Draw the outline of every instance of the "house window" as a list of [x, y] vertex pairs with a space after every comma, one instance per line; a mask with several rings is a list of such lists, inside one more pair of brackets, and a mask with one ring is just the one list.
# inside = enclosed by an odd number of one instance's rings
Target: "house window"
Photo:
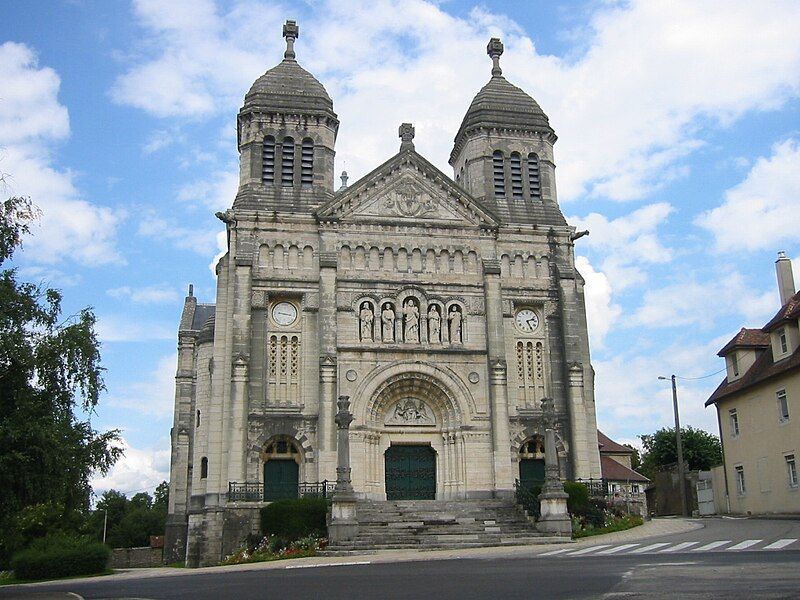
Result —
[[281, 165], [281, 185], [288, 187], [293, 186], [294, 162], [295, 143], [293, 138], [288, 137], [283, 140], [282, 146]]
[[200, 479], [204, 479], [208, 477], [208, 458], [206, 457], [202, 457], [201, 462], [201, 468]]
[[779, 341], [780, 351], [781, 355], [788, 353], [788, 344], [785, 329], [779, 329], [777, 333]]
[[730, 409], [729, 414], [731, 429], [731, 433], [733, 437], [738, 436], [740, 432], [738, 414], [737, 409]]
[[738, 358], [737, 354], [734, 352], [731, 356], [731, 361], [732, 369], [734, 376], [738, 376], [739, 375], [739, 371]]
[[790, 487], [794, 488], [798, 487], [798, 479], [795, 455], [793, 454], [785, 455], [785, 460], [789, 485]]
[[529, 153], [527, 161], [529, 186], [531, 198], [539, 199], [541, 196], [540, 171], [539, 162], [539, 157], [534, 153]]
[[504, 159], [502, 151], [494, 151], [493, 158], [493, 167], [494, 189], [495, 197], [505, 197]]
[[735, 471], [737, 490], [738, 495], [744, 495], [746, 491], [745, 482], [745, 478], [744, 473], [743, 466], [739, 465], [740, 466], [735, 466]]
[[640, 489], [638, 484], [631, 484], [631, 492], [634, 494], [638, 494], [640, 493]]
[[777, 405], [778, 403], [779, 418], [780, 422], [787, 422], [789, 419], [789, 412], [786, 392], [784, 388], [783, 390], [776, 391]]

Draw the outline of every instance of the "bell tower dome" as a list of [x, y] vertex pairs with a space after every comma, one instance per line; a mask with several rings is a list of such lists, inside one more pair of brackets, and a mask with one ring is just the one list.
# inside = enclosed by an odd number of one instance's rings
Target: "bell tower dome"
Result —
[[464, 117], [455, 139], [449, 162], [453, 169], [456, 182], [495, 211], [505, 222], [550, 225], [566, 225], [557, 204], [554, 175], [553, 146], [557, 138], [545, 113], [533, 98], [504, 78], [499, 62], [504, 49], [501, 40], [493, 37], [486, 48], [493, 62], [490, 81], [475, 96]]
[[240, 185], [234, 206], [250, 209], [297, 213], [309, 213], [333, 194], [334, 180], [334, 148], [339, 122], [330, 97], [321, 83], [310, 73], [301, 67], [296, 60], [294, 45], [299, 36], [299, 27], [291, 19], [282, 26], [286, 47], [283, 61], [258, 78], [247, 93], [238, 115], [237, 139], [240, 156]]

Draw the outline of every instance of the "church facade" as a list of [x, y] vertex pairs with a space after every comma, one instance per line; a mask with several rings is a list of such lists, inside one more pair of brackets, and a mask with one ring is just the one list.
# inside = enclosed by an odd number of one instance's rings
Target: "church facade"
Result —
[[454, 499], [510, 497], [517, 479], [535, 480], [543, 474], [542, 399], [554, 399], [559, 467], [564, 479], [601, 477], [582, 279], [574, 265], [574, 240], [581, 236], [565, 220], [557, 203], [553, 149], [556, 136], [539, 104], [503, 77], [499, 62], [503, 44], [493, 38], [487, 48], [493, 63], [490, 80], [475, 96], [456, 135], [450, 159], [454, 177], [445, 174], [414, 150], [414, 126], [401, 124], [399, 152], [353, 184], [334, 187], [334, 148], [339, 122], [325, 88], [296, 62], [294, 47], [299, 31], [291, 20], [283, 27], [287, 45], [283, 61], [254, 82], [237, 117], [241, 185], [230, 209], [217, 215], [227, 228], [228, 250], [216, 267], [218, 284], [215, 304], [200, 304], [189, 292], [180, 323], [166, 557], [193, 565], [216, 563], [256, 527], [262, 503], [336, 481], [336, 400], [348, 395], [354, 419], [349, 431], [352, 484], [359, 498], [378, 500], [406, 498]]

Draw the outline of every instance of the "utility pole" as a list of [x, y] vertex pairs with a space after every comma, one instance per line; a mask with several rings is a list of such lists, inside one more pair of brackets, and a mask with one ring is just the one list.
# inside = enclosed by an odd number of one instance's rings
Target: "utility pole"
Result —
[[[682, 515], [686, 517], [690, 516], [688, 508], [686, 493], [685, 465], [683, 460], [682, 441], [677, 395], [676, 379], [676, 375], [672, 373], [671, 378], [673, 402], [677, 452], [677, 459], [680, 494], [682, 511]], [[666, 377], [660, 376], [657, 378], [661, 380], [666, 380]]]
[[107, 509], [108, 508], [104, 509], [104, 517], [103, 538], [103, 542], [105, 545], [106, 541], [107, 521]]

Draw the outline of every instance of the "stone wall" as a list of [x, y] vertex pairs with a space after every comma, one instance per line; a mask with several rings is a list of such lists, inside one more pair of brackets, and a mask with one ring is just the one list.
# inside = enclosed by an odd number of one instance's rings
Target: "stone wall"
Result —
[[138, 547], [136, 548], [117, 548], [113, 549], [110, 558], [109, 567], [113, 569], [144, 568], [164, 566], [163, 555], [162, 548]]

